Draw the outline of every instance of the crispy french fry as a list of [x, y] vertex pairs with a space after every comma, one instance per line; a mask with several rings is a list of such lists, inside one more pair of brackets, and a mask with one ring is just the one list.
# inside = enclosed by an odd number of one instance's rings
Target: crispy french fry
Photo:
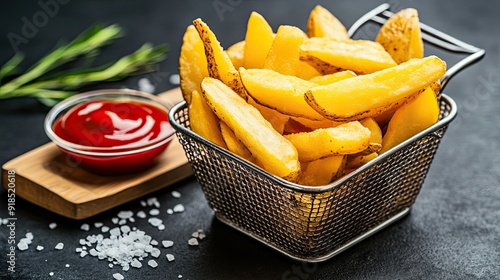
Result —
[[382, 146], [382, 132], [379, 126], [376, 121], [372, 118], [367, 118], [365, 119], [360, 121], [361, 124], [370, 130], [370, 143], [367, 149], [363, 151], [360, 155], [366, 155], [378, 152], [381, 150]]
[[333, 128], [319, 129], [309, 132], [290, 134], [283, 136], [287, 139], [296, 147], [299, 154], [299, 159], [302, 163], [336, 155], [355, 154], [364, 150], [368, 147], [370, 139], [370, 130], [363, 126], [357, 121], [346, 123]]
[[244, 69], [240, 68], [240, 75], [244, 86], [248, 94], [258, 103], [262, 105], [276, 110], [284, 114], [291, 116], [296, 116], [316, 120], [320, 120], [325, 118], [308, 105], [304, 98], [304, 93], [316, 84], [301, 79], [294, 76], [284, 75], [272, 70], [266, 69]]
[[364, 74], [372, 73], [377, 71], [395, 66], [396, 64], [392, 58], [379, 43], [367, 40], [355, 40], [341, 41], [330, 38], [308, 38], [300, 47], [299, 55], [301, 60], [309, 63], [319, 71], [323, 73], [328, 73], [336, 69], [351, 70], [357, 73]]
[[218, 126], [219, 121], [217, 117], [212, 111], [201, 94], [197, 91], [193, 91], [191, 97], [191, 102], [189, 105], [189, 115], [191, 130], [210, 141], [222, 147], [226, 148], [226, 146]]
[[227, 54], [223, 49], [216, 37], [207, 24], [199, 18], [193, 21], [193, 23], [197, 30], [202, 41], [203, 41], [205, 53], [207, 60], [208, 72], [210, 77], [218, 79], [235, 91], [243, 98], [246, 99], [246, 93], [240, 79], [239, 73], [235, 68]]
[[196, 90], [201, 93], [200, 85], [203, 78], [208, 76], [207, 63], [202, 40], [200, 38], [196, 29], [192, 24], [185, 31], [180, 52], [179, 65], [180, 87], [185, 101], [189, 104], [191, 101], [191, 93]]
[[314, 83], [318, 85], [326, 85], [343, 80], [349, 78], [355, 77], [356, 75], [353, 71], [347, 70], [343, 71], [330, 74], [313, 77], [313, 78], [309, 79], [309, 81]]
[[393, 147], [401, 143], [407, 139], [429, 127], [438, 121], [440, 110], [434, 93], [429, 86], [425, 91], [419, 94], [415, 99], [399, 108], [394, 114], [390, 121], [382, 142], [382, 149], [379, 153], [384, 153]]
[[293, 182], [297, 181], [300, 171], [300, 165], [296, 148], [289, 141], [276, 131], [266, 119], [262, 116], [258, 110], [243, 100], [231, 89], [219, 80], [211, 78], [204, 78], [201, 85], [203, 94], [208, 104], [219, 118], [222, 121], [227, 125], [242, 142], [266, 171], [277, 176]]
[[367, 155], [361, 155], [355, 156], [357, 155], [351, 155], [347, 156], [346, 164], [345, 169], [350, 170], [356, 169], [362, 166], [375, 158], [379, 155], [375, 152]]
[[432, 56], [420, 59], [414, 59], [396, 66], [370, 74], [355, 77], [328, 85], [315, 87], [306, 92], [305, 96], [308, 103], [316, 110], [329, 119], [336, 121], [346, 121], [359, 120], [379, 114], [383, 112], [399, 106], [412, 99], [422, 90], [444, 75], [446, 68], [446, 63], [435, 56]]
[[308, 162], [302, 164], [302, 172], [298, 180], [298, 184], [313, 186], [327, 185], [328, 184], [340, 176], [343, 172], [343, 168], [345, 164], [345, 156], [339, 155], [341, 156], [332, 156]]
[[268, 23], [263, 16], [256, 12], [252, 12], [250, 16], [248, 21], [245, 39], [246, 44], [244, 50], [245, 54], [244, 61], [244, 67], [248, 69], [255, 68], [263, 68], [266, 57], [273, 43], [274, 37], [275, 35], [271, 27]]
[[245, 146], [240, 140], [236, 138], [233, 131], [223, 122], [219, 122], [219, 126], [222, 137], [226, 145], [228, 150], [241, 157], [253, 163], [255, 163], [255, 159], [248, 149]]
[[299, 55], [299, 46], [307, 39], [307, 35], [301, 30], [295, 26], [281, 25], [278, 29], [272, 45], [267, 56], [264, 64], [264, 68], [273, 70], [279, 73], [286, 75], [296, 76], [303, 79], [309, 79], [320, 74], [315, 68], [300, 60]]
[[349, 40], [350, 38], [344, 25], [329, 11], [323, 7], [318, 4], [310, 13], [307, 24], [307, 35], [310, 37], [327, 37], [334, 38], [340, 40]]
[[225, 52], [226, 52], [234, 67], [237, 69], [244, 66], [244, 56], [245, 52], [244, 51], [245, 45], [245, 41], [241, 41], [234, 44], [228, 48]]
[[412, 8], [408, 8], [400, 11], [389, 18], [382, 26], [376, 38], [376, 42], [379, 42], [398, 64], [409, 60], [413, 58], [422, 58], [424, 54], [424, 50], [419, 23], [418, 11]]
[[270, 108], [259, 104], [259, 103], [255, 102], [252, 97], [249, 97], [247, 101], [250, 104], [259, 110], [259, 111], [266, 120], [270, 122], [273, 127], [278, 133], [282, 134], [284, 133], [285, 125], [288, 121], [290, 117]]

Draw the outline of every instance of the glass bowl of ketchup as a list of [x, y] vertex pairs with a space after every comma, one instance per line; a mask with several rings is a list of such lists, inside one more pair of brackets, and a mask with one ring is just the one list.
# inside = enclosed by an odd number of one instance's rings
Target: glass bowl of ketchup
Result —
[[146, 169], [152, 166], [158, 157], [168, 146], [174, 136], [174, 131], [168, 120], [168, 112], [171, 107], [167, 102], [152, 94], [126, 89], [115, 89], [111, 90], [100, 90], [78, 94], [60, 102], [50, 110], [45, 119], [45, 131], [49, 138], [70, 158], [71, 162], [91, 172], [103, 175], [120, 175], [138, 172]]

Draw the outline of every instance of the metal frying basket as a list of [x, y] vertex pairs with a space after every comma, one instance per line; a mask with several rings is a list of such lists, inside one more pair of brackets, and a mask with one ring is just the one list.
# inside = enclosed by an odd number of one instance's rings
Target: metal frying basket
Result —
[[[451, 98], [443, 94], [440, 101], [440, 118], [437, 123], [383, 154], [358, 169], [329, 185], [316, 187], [294, 184], [273, 175], [203, 138], [189, 129], [188, 109], [185, 102], [178, 103], [169, 113], [169, 120], [177, 131], [177, 135], [211, 208], [219, 220], [294, 259], [302, 261], [317, 262], [327, 260], [392, 223], [408, 213], [419, 192], [440, 142], [449, 124], [457, 114], [457, 106]], [[442, 79], [443, 88], [452, 76], [484, 55], [484, 50], [471, 46], [422, 24], [421, 27], [424, 40], [453, 52], [468, 53], [470, 55], [449, 69]], [[361, 25], [370, 20], [381, 23], [391, 16], [388, 4], [384, 4], [371, 11], [359, 19], [348, 32], [351, 36]]]

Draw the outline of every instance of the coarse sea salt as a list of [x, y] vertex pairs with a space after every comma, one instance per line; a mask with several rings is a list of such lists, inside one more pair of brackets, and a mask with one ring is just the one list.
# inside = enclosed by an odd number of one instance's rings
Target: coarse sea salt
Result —
[[143, 211], [138, 211], [136, 215], [138, 218], [146, 218], [146, 213]]
[[81, 225], [80, 229], [84, 231], [89, 231], [90, 229], [90, 228], [89, 224], [84, 223], [84, 224]]
[[37, 252], [38, 251], [41, 251], [45, 248], [43, 246], [39, 245], [36, 247]]
[[155, 217], [151, 217], [153, 218], [149, 218], [148, 221], [152, 226], [157, 227], [162, 224], [163, 224], [163, 221], [162, 220]]
[[183, 212], [185, 209], [183, 205], [182, 204], [178, 204], [174, 206], [173, 211], [177, 213]]
[[64, 244], [60, 242], [61, 243], [56, 244], [55, 249], [58, 250], [62, 250], [64, 248]]
[[156, 209], [151, 209], [149, 212], [150, 215], [155, 216], [159, 215], [160, 213], [159, 209], [154, 208]]
[[167, 240], [163, 240], [162, 243], [162, 245], [166, 248], [172, 247], [174, 243], [173, 241]]
[[174, 255], [170, 254], [166, 254], [166, 257], [169, 262], [171, 262], [175, 260], [175, 259]]
[[50, 229], [55, 229], [57, 227], [57, 223], [53, 222], [54, 223], [50, 223], [49, 226]]
[[158, 265], [156, 261], [154, 260], [149, 260], [148, 263], [149, 266], [153, 268], [156, 268]]
[[199, 244], [198, 240], [196, 238], [192, 238], [188, 240], [188, 244], [191, 246], [198, 246]]
[[129, 219], [127, 218], [133, 217], [133, 212], [131, 211], [120, 211], [117, 216], [119, 217], [117, 218], [124, 219]]
[[176, 198], [180, 198], [181, 197], [181, 193], [177, 191], [172, 191], [171, 194], [172, 197]]
[[124, 276], [122, 274], [118, 273], [114, 273], [113, 276], [114, 279], [117, 280], [123, 280], [124, 278]]

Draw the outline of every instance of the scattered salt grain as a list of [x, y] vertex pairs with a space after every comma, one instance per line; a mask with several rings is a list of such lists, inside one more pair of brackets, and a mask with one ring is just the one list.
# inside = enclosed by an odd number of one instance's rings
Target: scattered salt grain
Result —
[[77, 248], [74, 250], [78, 253], [82, 252], [84, 250], [81, 248]]
[[148, 78], [140, 78], [138, 82], [138, 86], [139, 90], [145, 92], [150, 93], [154, 93], [154, 92], [156, 88], [150, 81]]
[[80, 253], [80, 257], [82, 258], [84, 257], [89, 253], [87, 251], [83, 251]]
[[174, 255], [170, 254], [166, 254], [166, 257], [169, 262], [171, 262], [175, 260], [175, 259]]
[[192, 232], [192, 237], [197, 238], [199, 237], [199, 232], [194, 232], [193, 234]]
[[36, 247], [37, 252], [38, 251], [41, 251], [45, 248], [43, 246], [39, 245]]
[[159, 215], [160, 211], [157, 209], [151, 209], [149, 212], [150, 215], [154, 216]]
[[89, 224], [84, 223], [84, 224], [81, 225], [80, 229], [84, 231], [89, 231], [90, 227]]
[[113, 266], [113, 263], [109, 263], [108, 266], [109, 268], [113, 268], [114, 264]]
[[198, 234], [198, 239], [202, 240], [203, 239], [207, 236], [202, 232]]
[[151, 256], [155, 258], [158, 258], [160, 256], [161, 252], [159, 249], [155, 248], [153, 248], [151, 252]]
[[102, 232], [105, 233], [109, 231], [111, 229], [109, 227], [105, 226], [104, 225], [101, 229]]
[[196, 238], [192, 238], [188, 240], [188, 244], [191, 246], [198, 246], [199, 244], [198, 240]]
[[113, 224], [117, 224], [119, 222], [119, 218], [115, 217], [114, 216], [111, 220]]
[[121, 219], [118, 223], [118, 225], [125, 225], [127, 221], [126, 219]]
[[142, 200], [141, 199], [140, 203], [142, 207], [146, 207], [147, 205], [146, 201]]
[[61, 243], [56, 244], [55, 249], [58, 250], [62, 250], [64, 248], [64, 244], [60, 242]]
[[156, 261], [154, 260], [149, 260], [148, 263], [149, 266], [153, 268], [156, 268], [158, 265]]
[[146, 213], [143, 211], [138, 211], [136, 215], [138, 216], [136, 217], [142, 218], [146, 218]]
[[163, 224], [163, 221], [160, 219], [153, 217], [154, 218], [149, 218], [148, 221], [152, 226], [157, 227], [162, 224]]
[[123, 219], [127, 219], [133, 216], [133, 212], [131, 211], [120, 211], [117, 216], [119, 217], [117, 218]]
[[156, 202], [158, 201], [156, 197], [150, 197], [152, 198], [148, 198], [147, 201], [147, 205], [149, 206], [153, 206], [155, 203]]
[[129, 226], [125, 225], [120, 227], [121, 232], [126, 233], [130, 232], [131, 230]]
[[103, 223], [101, 222], [95, 222], [94, 224], [95, 228], [101, 228], [103, 225]]
[[173, 85], [179, 85], [180, 81], [180, 77], [179, 74], [171, 74], [169, 78], [169, 82]]
[[22, 239], [18, 242], [17, 246], [20, 251], [24, 251], [28, 249], [28, 245], [24, 239]]
[[49, 272], [49, 275], [52, 277], [54, 274], [54, 272]]
[[49, 226], [50, 229], [55, 229], [57, 227], [57, 223], [53, 222], [54, 223], [50, 223]]
[[9, 220], [6, 218], [5, 218], [1, 220], [2, 224], [4, 225], [8, 224]]
[[130, 265], [131, 266], [135, 268], [140, 268], [142, 267], [142, 263], [136, 259], [133, 259]]
[[114, 273], [113, 276], [114, 279], [117, 280], [123, 280], [124, 278], [124, 276], [122, 274], [118, 273]]
[[114, 228], [109, 231], [111, 236], [119, 236], [120, 234], [120, 229], [117, 227]]
[[158, 245], [158, 241], [155, 240], [151, 240], [150, 244], [154, 246]]
[[165, 225], [164, 224], [160, 224], [159, 226], [158, 224], [158, 230], [162, 231], [163, 230], [165, 229]]
[[181, 277], [182, 279], [182, 275], [178, 275], [179, 280]]
[[171, 194], [172, 197], [176, 198], [180, 198], [181, 197], [181, 193], [177, 191], [172, 191]]
[[183, 205], [182, 204], [178, 204], [174, 206], [173, 211], [179, 213], [179, 212], [183, 212], [185, 209]]
[[133, 217], [129, 217], [131, 218], [128, 218], [128, 221], [132, 223], [136, 221], [135, 220]]
[[167, 214], [173, 214], [174, 213], [172, 209], [167, 209]]
[[68, 264], [65, 265], [66, 269], [67, 268], [71, 266]]
[[172, 247], [174, 243], [173, 241], [168, 240], [164, 240], [163, 242], [162, 240], [162, 245], [166, 248]]

